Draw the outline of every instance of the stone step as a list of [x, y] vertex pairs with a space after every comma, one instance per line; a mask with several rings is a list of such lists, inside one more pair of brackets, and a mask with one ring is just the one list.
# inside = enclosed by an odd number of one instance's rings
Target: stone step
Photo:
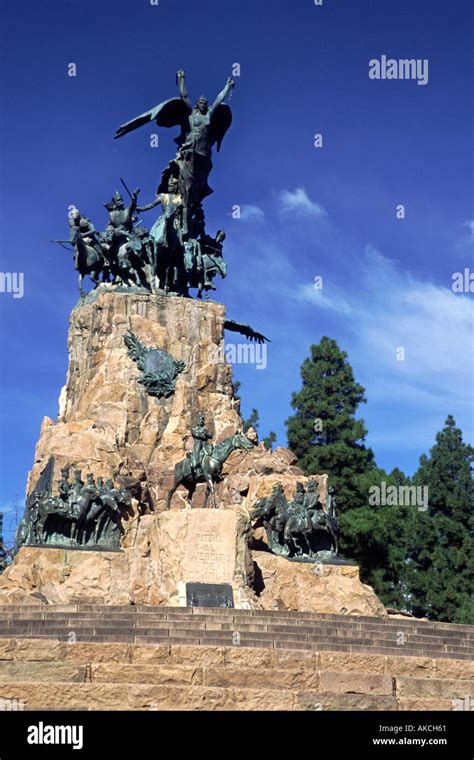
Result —
[[383, 618], [349, 615], [334, 615], [318, 613], [280, 611], [272, 610], [243, 610], [233, 609], [227, 610], [212, 608], [196, 608], [192, 610], [185, 607], [165, 607], [92, 605], [84, 604], [82, 605], [37, 605], [33, 606], [19, 605], [3, 605], [0, 609], [2, 620], [14, 616], [29, 617], [36, 619], [53, 615], [66, 616], [80, 614], [90, 617], [103, 616], [111, 619], [147, 615], [159, 618], [164, 616], [171, 620], [171, 617], [197, 619], [201, 617], [208, 619], [212, 617], [219, 618], [222, 622], [252, 618], [264, 623], [272, 623], [277, 616], [278, 623], [288, 625], [308, 624], [308, 621], [324, 623], [332, 627], [334, 621], [339, 621], [343, 625], [351, 625], [375, 627], [392, 627], [416, 630], [443, 631], [458, 635], [463, 631], [473, 636], [473, 627], [417, 620], [413, 618], [404, 619]]
[[130, 629], [126, 627], [109, 628], [101, 627], [68, 626], [63, 628], [54, 627], [39, 630], [34, 627], [13, 628], [0, 632], [0, 638], [48, 638], [68, 641], [76, 639], [93, 641], [96, 637], [99, 640], [122, 641], [170, 641], [192, 639], [197, 642], [211, 641], [222, 645], [241, 643], [246, 644], [260, 642], [262, 646], [282, 646], [286, 644], [303, 648], [310, 648], [319, 645], [330, 645], [343, 651], [355, 646], [362, 647], [361, 651], [380, 650], [389, 650], [393, 652], [413, 652], [427, 656], [438, 656], [448, 654], [457, 654], [468, 657], [474, 657], [474, 648], [462, 642], [456, 644], [439, 642], [428, 643], [414, 639], [399, 645], [393, 639], [356, 636], [338, 636], [336, 632], [329, 636], [325, 634], [299, 634], [281, 633], [276, 635], [271, 632], [202, 630], [156, 628], [144, 629]]
[[195, 644], [187, 638], [183, 644], [170, 645], [170, 641], [164, 641], [140, 643], [89, 642], [79, 643], [44, 639], [21, 638], [0, 640], [0, 661], [22, 660], [41, 661], [107, 662], [114, 661], [162, 664], [172, 662], [177, 664], [204, 665], [230, 665], [259, 666], [262, 671], [270, 667], [308, 667], [330, 669], [368, 669], [374, 672], [383, 672], [386, 667], [395, 668], [396, 672], [411, 675], [428, 672], [433, 676], [435, 672], [451, 676], [474, 677], [474, 660], [468, 661], [446, 655], [437, 659], [430, 657], [414, 657], [399, 648], [386, 648], [384, 654], [371, 652], [335, 651], [328, 645], [318, 644], [303, 650], [299, 644], [295, 646], [265, 647], [265, 642], [251, 648], [236, 645], [215, 647], [204, 644]]
[[472, 651], [474, 647], [474, 640], [470, 637], [447, 636], [438, 632], [428, 635], [416, 632], [405, 633], [405, 639], [400, 639], [400, 632], [373, 628], [330, 627], [308, 626], [258, 625], [251, 623], [219, 623], [207, 620], [193, 620], [176, 622], [172, 620], [152, 620], [148, 622], [144, 619], [112, 621], [103, 619], [75, 618], [68, 617], [62, 620], [45, 619], [36, 621], [27, 619], [4, 621], [0, 622], [0, 636], [15, 634], [21, 635], [38, 633], [92, 630], [100, 629], [102, 634], [108, 631], [124, 634], [140, 633], [144, 631], [161, 630], [176, 631], [196, 631], [235, 632], [244, 633], [253, 632], [257, 634], [267, 633], [276, 638], [287, 635], [328, 637], [336, 635], [340, 639], [358, 639], [384, 641], [402, 646], [409, 644], [423, 645], [427, 647], [462, 646]]
[[214, 665], [201, 666], [166, 664], [152, 665], [148, 664], [115, 662], [85, 664], [48, 662], [14, 661], [0, 663], [0, 695], [3, 685], [13, 682], [98, 683], [121, 683], [128, 686], [132, 684], [219, 687], [233, 687], [259, 689], [332, 691], [332, 681], [337, 685], [336, 691], [368, 692], [382, 696], [391, 696], [393, 692], [392, 676], [386, 674], [341, 671], [337, 672], [316, 670], [312, 668], [273, 668], [264, 673], [255, 668], [236, 665], [225, 667]]
[[[209, 616], [204, 614], [183, 616], [172, 613], [163, 613], [157, 616], [143, 615], [135, 613], [110, 618], [105, 614], [95, 614], [87, 612], [74, 614], [60, 613], [40, 613], [42, 617], [35, 617], [22, 613], [4, 616], [0, 622], [1, 630], [19, 623], [35, 625], [39, 628], [55, 623], [70, 625], [88, 623], [89, 625], [100, 624], [111, 627], [127, 623], [132, 627], [146, 627], [159, 626], [168, 623], [170, 627], [213, 627], [224, 629], [255, 629], [282, 631], [297, 629], [303, 632], [316, 630], [329, 634], [336, 627], [342, 636], [345, 630], [350, 635], [362, 632], [372, 635], [380, 634], [394, 636], [396, 631], [385, 623], [377, 624], [356, 623], [349, 620], [341, 620], [334, 625], [321, 624], [317, 621], [297, 620], [285, 619], [290, 622], [275, 621], [270, 618], [247, 617], [242, 621], [239, 616], [221, 617]], [[402, 633], [409, 638], [413, 636], [424, 636], [428, 638], [447, 640], [465, 639], [474, 643], [474, 631], [462, 632], [433, 628], [415, 627], [396, 632], [397, 637]]]
[[0, 645], [0, 700], [23, 700], [23, 709], [104, 709], [162, 710], [175, 709], [265, 709], [294, 710], [348, 709], [369, 710], [386, 709], [453, 710], [453, 700], [464, 700], [472, 691], [474, 679], [474, 662], [403, 656], [390, 656], [304, 650], [201, 646], [151, 644], [83, 643], [68, 644], [51, 640], [5, 639]]
[[48, 689], [43, 688], [45, 684], [21, 681], [13, 681], [7, 684], [0, 684], [0, 699], [21, 702], [26, 710], [91, 710], [146, 711], [237, 711], [370, 710], [397, 711], [397, 699], [393, 696], [382, 696], [367, 694], [322, 694], [315, 691], [295, 691], [288, 689], [240, 688], [234, 687], [179, 686], [172, 684], [129, 684], [125, 690], [123, 683], [76, 683], [48, 682]]
[[[140, 610], [131, 613], [129, 606], [122, 612], [109, 612], [107, 608], [101, 611], [83, 610], [66, 612], [48, 608], [42, 611], [11, 610], [2, 614], [1, 620], [2, 624], [14, 620], [29, 620], [33, 621], [50, 620], [84, 619], [95, 620], [102, 619], [112, 623], [120, 620], [158, 622], [165, 620], [180, 622], [197, 622], [210, 621], [224, 625], [238, 623], [242, 625], [257, 625], [299, 627], [317, 626], [332, 629], [336, 625], [341, 628], [381, 631], [390, 631], [401, 628], [392, 621], [387, 621], [383, 619], [371, 618], [369, 622], [360, 618], [349, 616], [339, 616], [335, 622], [320, 617], [313, 620], [299, 617], [300, 613], [294, 613], [295, 617], [288, 617], [288, 613], [279, 615], [277, 619], [266, 611], [256, 615], [255, 611], [229, 610], [227, 614], [220, 610], [218, 615], [210, 611], [191, 612], [186, 608], [163, 608], [146, 613]], [[437, 624], [418, 623], [403, 627], [402, 633], [439, 636], [466, 637], [474, 640], [474, 627], [470, 627], [465, 630], [460, 626], [453, 626], [449, 629]], [[184, 614], [176, 611], [180, 609], [185, 609]]]
[[227, 635], [214, 635], [215, 632], [163, 631], [116, 633], [104, 632], [99, 629], [73, 631], [74, 639], [71, 638], [71, 631], [39, 634], [35, 632], [15, 633], [16, 637], [29, 639], [33, 637], [48, 640], [52, 639], [65, 642], [111, 642], [178, 645], [182, 644], [221, 647], [237, 646], [244, 647], [257, 647], [308, 650], [372, 653], [377, 653], [395, 656], [412, 656], [436, 658], [472, 659], [472, 653], [466, 647], [425, 647], [405, 644], [403, 647], [387, 646], [387, 642], [356, 639], [342, 642], [336, 637], [310, 638], [285, 635], [278, 639], [268, 636], [249, 633], [241, 634], [237, 645], [231, 634]]
[[80, 614], [91, 613], [105, 616], [142, 615], [162, 616], [213, 617], [219, 617], [224, 621], [251, 617], [263, 620], [277, 618], [285, 624], [297, 624], [304, 621], [324, 621], [331, 626], [334, 621], [340, 621], [344, 624], [352, 624], [404, 628], [424, 628], [439, 631], [444, 630], [459, 634], [463, 632], [473, 635], [473, 626], [444, 623], [434, 623], [430, 621], [423, 621], [412, 618], [378, 618], [366, 616], [325, 614], [321, 613], [280, 611], [272, 610], [251, 610], [207, 608], [154, 607], [142, 605], [132, 606], [128, 605], [118, 606], [99, 604], [77, 604], [75, 605], [0, 605], [0, 615], [2, 619], [11, 615], [30, 615], [34, 617], [55, 614]]
[[146, 617], [113, 621], [101, 618], [69, 617], [62, 619], [49, 619], [32, 620], [25, 618], [0, 621], [0, 634], [36, 632], [50, 632], [72, 630], [87, 630], [116, 631], [120, 633], [129, 633], [145, 631], [173, 630], [239, 632], [267, 633], [276, 637], [281, 635], [314, 636], [337, 636], [341, 638], [392, 641], [401, 644], [412, 643], [436, 646], [453, 645], [461, 645], [470, 649], [474, 648], [474, 640], [470, 638], [462, 638], [435, 633], [427, 636], [416, 632], [404, 634], [405, 638], [400, 641], [400, 632], [396, 632], [373, 628], [337, 627], [332, 628], [306, 625], [290, 626], [275, 624], [258, 625], [254, 623], [224, 623], [208, 619], [170, 620], [150, 620]]
[[7, 668], [0, 668], [0, 700], [21, 702], [24, 709], [57, 710], [79, 709], [108, 710], [317, 710], [327, 709], [404, 710], [416, 703], [416, 709], [453, 709], [453, 700], [463, 700], [472, 688], [472, 681], [442, 678], [422, 678], [352, 671], [296, 671], [291, 669], [260, 672], [254, 668], [233, 667], [223, 668], [209, 666], [204, 668], [185, 666], [161, 667], [123, 663], [98, 663], [82, 669], [55, 663], [28, 663], [14, 663]]
[[[397, 657], [401, 652], [408, 657], [423, 657], [467, 660], [474, 656], [474, 628], [426, 621], [355, 616], [329, 615], [283, 611], [161, 607], [135, 606], [110, 606], [99, 604], [76, 604], [72, 605], [46, 605], [26, 607], [21, 605], [4, 606], [0, 622], [0, 639], [11, 637], [53, 639], [70, 642], [73, 635], [78, 642], [144, 643], [225, 647], [239, 643], [242, 648], [288, 649], [293, 651], [314, 650], [367, 654], [377, 653]], [[239, 641], [235, 641], [235, 633], [239, 633]]]

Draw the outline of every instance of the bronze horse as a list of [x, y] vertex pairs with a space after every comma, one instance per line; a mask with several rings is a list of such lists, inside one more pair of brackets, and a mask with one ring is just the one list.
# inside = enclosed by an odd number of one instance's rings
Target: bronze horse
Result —
[[172, 496], [180, 485], [184, 485], [188, 491], [188, 503], [192, 509], [192, 500], [196, 487], [200, 483], [206, 483], [207, 487], [204, 505], [206, 507], [209, 494], [211, 494], [212, 506], [216, 508], [214, 485], [220, 478], [223, 465], [232, 452], [238, 449], [249, 450], [256, 444], [240, 431], [213, 446], [210, 452], [204, 453], [200, 470], [197, 474], [193, 469], [191, 461], [189, 457], [177, 463], [174, 470], [174, 482], [167, 496], [166, 508], [170, 509]]
[[107, 268], [107, 263], [103, 254], [100, 250], [95, 238], [95, 234], [83, 234], [76, 230], [72, 242], [75, 248], [75, 254], [74, 258], [75, 268], [79, 275], [78, 282], [80, 294], [84, 294], [83, 285], [83, 280], [86, 275], [89, 275], [95, 287], [99, 284], [99, 276], [103, 270]]

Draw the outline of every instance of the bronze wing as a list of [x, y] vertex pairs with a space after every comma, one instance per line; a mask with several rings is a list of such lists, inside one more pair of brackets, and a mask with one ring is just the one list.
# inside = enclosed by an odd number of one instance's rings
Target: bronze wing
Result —
[[213, 111], [211, 117], [211, 129], [210, 133], [211, 141], [211, 145], [217, 144], [217, 151], [219, 152], [223, 138], [230, 127], [232, 122], [232, 113], [230, 107], [224, 104], [219, 104]]
[[119, 127], [114, 135], [114, 139], [121, 137], [130, 132], [151, 122], [155, 121], [158, 126], [167, 128], [177, 126], [181, 127], [182, 140], [188, 129], [188, 119], [191, 111], [182, 98], [173, 98], [159, 104], [150, 110], [132, 119]]
[[224, 329], [231, 331], [238, 332], [243, 335], [249, 339], [257, 342], [261, 344], [265, 342], [272, 342], [262, 334], [255, 331], [248, 325], [238, 323], [233, 320], [225, 320], [224, 325]]

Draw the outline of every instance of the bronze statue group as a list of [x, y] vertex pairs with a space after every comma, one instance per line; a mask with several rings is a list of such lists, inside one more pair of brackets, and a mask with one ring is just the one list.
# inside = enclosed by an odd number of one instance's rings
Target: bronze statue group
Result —
[[[63, 466], [57, 485], [57, 495], [52, 495], [52, 474], [55, 459], [51, 457], [27, 503], [24, 516], [18, 528], [15, 551], [22, 545], [119, 550], [123, 531], [122, 520], [131, 507], [131, 494], [127, 489], [114, 487], [112, 480], [94, 476], [89, 472], [84, 483], [79, 469], [75, 469], [73, 481], [69, 480], [70, 466]], [[320, 501], [316, 480], [309, 479], [307, 488], [299, 481], [292, 501], [287, 501], [281, 483], [276, 483], [269, 497], [258, 500], [250, 515], [255, 527], [264, 526], [268, 549], [278, 555], [290, 558], [329, 561], [338, 556], [339, 525], [335, 513], [335, 500], [332, 487], [328, 489], [326, 511]], [[234, 450], [250, 451], [257, 443], [240, 430], [216, 444], [210, 442], [213, 436], [206, 428], [204, 415], [200, 412], [191, 431], [194, 443], [186, 458], [175, 465], [173, 482], [167, 496], [166, 508], [170, 509], [173, 496], [179, 486], [186, 487], [188, 506], [193, 508], [193, 497], [198, 484], [206, 484], [204, 507], [211, 496], [211, 507], [216, 508], [215, 484], [221, 480], [223, 465]]]
[[328, 489], [327, 511], [324, 510], [319, 498], [316, 481], [309, 479], [306, 490], [302, 482], [297, 483], [292, 501], [287, 501], [281, 483], [276, 483], [269, 497], [258, 500], [250, 516], [257, 524], [264, 527], [268, 546], [273, 553], [287, 557], [318, 559], [338, 556], [339, 524], [335, 514], [335, 500], [332, 487]]
[[[69, 211], [70, 241], [55, 241], [62, 244], [69, 242], [74, 246], [75, 267], [79, 275], [79, 288], [82, 296], [84, 276], [88, 275], [96, 287], [101, 282], [124, 287], [142, 287], [149, 291], [188, 295], [190, 288], [196, 288], [199, 299], [204, 291], [215, 290], [213, 280], [216, 275], [226, 277], [227, 265], [223, 258], [224, 230], [219, 230], [213, 238], [206, 233], [202, 200], [213, 192], [207, 181], [212, 168], [212, 149], [215, 144], [218, 151], [232, 120], [231, 109], [223, 102], [235, 85], [230, 78], [211, 106], [203, 95], [193, 107], [187, 93], [184, 70], [176, 72], [180, 97], [168, 100], [121, 126], [114, 136], [118, 138], [152, 121], [160, 127], [180, 127], [180, 134], [175, 140], [178, 146], [176, 156], [163, 171], [154, 199], [146, 205], [138, 205], [139, 188], [131, 193], [122, 181], [130, 197], [127, 206], [120, 192], [116, 192], [110, 201], [104, 205], [108, 212], [109, 220], [105, 231], [97, 231], [93, 223], [73, 205]], [[149, 231], [142, 225], [138, 215], [161, 206], [161, 214]]]
[[[188, 296], [192, 287], [200, 298], [205, 291], [216, 289], [212, 281], [216, 275], [226, 276], [226, 264], [223, 258], [224, 230], [219, 230], [213, 238], [206, 233], [203, 200], [213, 192], [208, 183], [214, 146], [219, 149], [232, 120], [231, 109], [223, 103], [233, 89], [234, 81], [229, 78], [211, 106], [203, 95], [193, 106], [188, 96], [184, 71], [179, 70], [176, 74], [180, 97], [164, 101], [118, 128], [115, 139], [154, 121], [161, 128], [179, 127], [176, 154], [163, 171], [153, 200], [145, 205], [138, 204], [139, 188], [131, 192], [121, 180], [129, 196], [128, 206], [118, 191], [105, 205], [109, 219], [105, 230], [99, 231], [74, 205], [69, 214], [70, 239], [55, 242], [72, 244], [80, 291], [83, 296], [83, 279], [87, 274], [94, 284], [126, 289], [143, 288], [148, 292]], [[114, 488], [112, 481], [88, 474], [83, 483], [80, 470], [75, 470], [73, 482], [69, 480], [69, 466], [64, 467], [57, 483], [57, 495], [51, 495], [55, 460], [51, 457], [27, 502], [25, 514], [17, 533], [17, 544], [61, 546], [80, 548], [120, 549], [121, 520], [131, 505], [131, 495], [125, 488]], [[292, 501], [286, 499], [281, 484], [276, 484], [270, 497], [256, 502], [251, 518], [266, 529], [268, 548], [276, 554], [295, 559], [321, 559], [322, 555], [337, 556], [339, 526], [335, 516], [333, 496], [329, 488], [327, 512], [320, 504], [316, 481], [309, 480], [307, 489], [299, 482]], [[166, 500], [166, 508], [170, 509], [173, 496], [179, 485], [186, 488], [189, 508], [193, 506], [193, 496], [199, 483], [206, 483], [205, 507], [210, 496], [212, 508], [217, 507], [214, 485], [221, 480], [224, 463], [234, 450], [251, 450], [256, 443], [240, 430], [214, 445], [200, 413], [191, 432], [195, 444], [185, 459], [175, 465], [173, 481]], [[146, 346], [130, 331], [123, 337], [129, 354], [142, 374], [139, 381], [156, 400], [173, 396], [177, 376], [185, 370], [185, 365], [161, 349]], [[244, 334], [248, 339], [262, 343], [269, 340], [246, 325], [227, 319], [223, 328]], [[142, 225], [140, 215], [160, 206], [161, 213], [149, 231]]]
[[61, 478], [58, 482], [58, 495], [51, 496], [51, 483], [47, 480], [45, 487], [36, 489], [28, 500], [24, 516], [18, 528], [16, 540], [17, 548], [22, 544], [101, 548], [111, 550], [119, 550], [122, 531], [121, 519], [132, 503], [129, 491], [122, 488], [115, 488], [111, 479], [95, 478], [91, 473], [87, 474], [85, 483], [82, 479], [80, 470], [75, 470], [73, 482], [69, 480], [69, 465], [61, 468]]

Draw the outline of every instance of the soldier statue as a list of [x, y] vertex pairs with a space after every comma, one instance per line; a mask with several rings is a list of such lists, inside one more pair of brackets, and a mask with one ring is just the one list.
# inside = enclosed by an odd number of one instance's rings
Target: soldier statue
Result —
[[69, 217], [70, 235], [70, 242], [75, 243], [78, 236], [82, 237], [85, 243], [92, 245], [101, 254], [101, 250], [100, 241], [97, 239], [99, 234], [96, 230], [92, 222], [86, 217], [75, 207], [71, 212]]
[[161, 192], [159, 187], [155, 199], [147, 205], [137, 208], [138, 212], [148, 211], [161, 204], [163, 213], [156, 221], [149, 232], [153, 242], [153, 269], [158, 281], [158, 286], [167, 292], [177, 290], [179, 286], [179, 258], [182, 250], [183, 242], [182, 228], [183, 224], [183, 200], [179, 190], [177, 178], [171, 175], [168, 183], [167, 192]]
[[76, 469], [74, 472], [74, 480], [72, 484], [70, 492], [72, 500], [76, 500], [81, 494], [84, 483], [82, 480], [82, 474], [80, 469]]
[[66, 464], [61, 470], [61, 478], [58, 482], [58, 491], [59, 499], [63, 502], [65, 509], [67, 506], [72, 487], [72, 485], [69, 481], [69, 476], [70, 468]]
[[75, 250], [74, 262], [75, 268], [79, 275], [79, 288], [82, 295], [83, 291], [82, 284], [84, 276], [89, 275], [95, 286], [99, 285], [99, 277], [102, 273], [103, 280], [108, 281], [110, 272], [109, 264], [104, 254], [107, 247], [103, 245], [101, 234], [97, 232], [91, 221], [80, 213], [80, 210], [74, 207], [69, 217], [70, 241]]
[[204, 454], [212, 452], [212, 446], [208, 445], [207, 441], [211, 439], [212, 435], [205, 427], [205, 417], [201, 412], [197, 418], [197, 422], [196, 426], [192, 428], [191, 432], [195, 442], [190, 456], [192, 468], [198, 475], [201, 470], [202, 458]]
[[290, 512], [298, 517], [302, 517], [305, 513], [305, 491], [304, 484], [300, 482], [296, 482], [296, 489], [294, 494], [293, 499], [289, 506]]
[[307, 489], [304, 500], [304, 506], [306, 511], [313, 510], [322, 510], [322, 506], [320, 502], [317, 488], [317, 484], [315, 480], [312, 479], [307, 482]]

